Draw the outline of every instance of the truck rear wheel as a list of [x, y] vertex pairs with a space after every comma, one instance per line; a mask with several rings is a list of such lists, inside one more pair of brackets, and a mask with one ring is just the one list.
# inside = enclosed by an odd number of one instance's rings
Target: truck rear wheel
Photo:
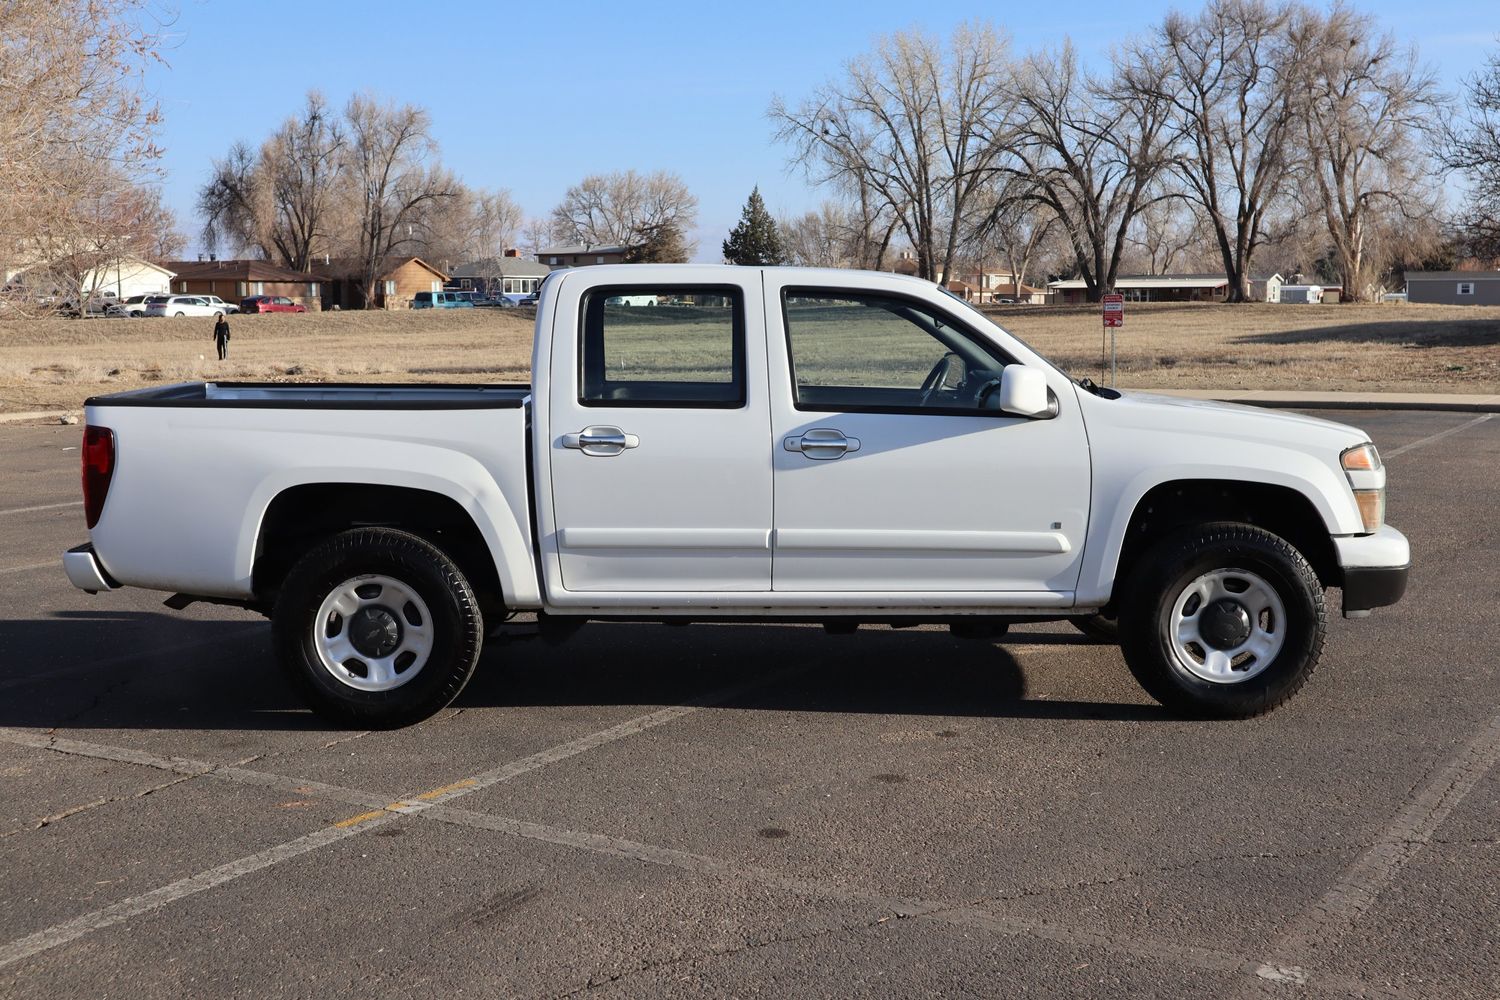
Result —
[[338, 724], [370, 728], [397, 727], [426, 719], [453, 700], [468, 682], [478, 661], [484, 632], [481, 614], [473, 592], [457, 566], [441, 550], [416, 535], [390, 528], [366, 528], [342, 532], [321, 543], [291, 568], [273, 609], [273, 634], [278, 657], [289, 678], [319, 715]]
[[1299, 551], [1282, 538], [1260, 528], [1240, 523], [1212, 523], [1188, 529], [1165, 539], [1140, 562], [1131, 576], [1119, 617], [1121, 646], [1128, 666], [1146, 692], [1167, 707], [1193, 715], [1224, 718], [1246, 718], [1270, 712], [1290, 699], [1309, 679], [1320, 658], [1326, 630], [1326, 607], [1317, 575]]

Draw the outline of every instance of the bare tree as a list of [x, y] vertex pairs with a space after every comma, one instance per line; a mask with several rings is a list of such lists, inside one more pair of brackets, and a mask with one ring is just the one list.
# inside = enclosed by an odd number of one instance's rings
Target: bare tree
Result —
[[205, 220], [204, 241], [211, 250], [225, 244], [234, 250], [249, 249], [290, 269], [308, 272], [315, 257], [329, 251], [344, 205], [345, 127], [320, 93], [310, 90], [302, 113], [289, 118], [254, 154], [244, 142], [234, 144], [225, 158], [214, 162], [213, 176], [199, 191], [198, 208]]
[[[557, 241], [583, 244], [588, 246], [609, 245], [630, 246], [646, 234], [670, 223], [680, 235], [691, 231], [696, 225], [698, 201], [680, 177], [665, 170], [644, 175], [629, 171], [589, 175], [568, 189], [562, 202], [553, 210], [551, 237]], [[686, 246], [689, 257], [694, 248]]]
[[1186, 198], [1165, 198], [1155, 201], [1141, 210], [1127, 236], [1127, 242], [1134, 251], [1126, 256], [1133, 269], [1138, 258], [1141, 269], [1150, 274], [1166, 274], [1178, 271], [1197, 271], [1221, 262], [1222, 245], [1202, 206]]
[[346, 141], [344, 127], [317, 91], [310, 91], [301, 117], [289, 118], [261, 150], [261, 164], [268, 177], [273, 218], [270, 239], [280, 262], [297, 271], [309, 271], [316, 252], [326, 249], [330, 241], [346, 163], [344, 157]]
[[1324, 221], [1345, 295], [1358, 301], [1367, 298], [1394, 249], [1393, 230], [1435, 211], [1433, 192], [1425, 184], [1429, 172], [1424, 133], [1432, 127], [1440, 101], [1432, 74], [1418, 66], [1414, 49], [1400, 49], [1392, 35], [1379, 35], [1373, 18], [1336, 5], [1326, 14], [1305, 13], [1297, 29], [1305, 34], [1306, 66], [1294, 90], [1308, 162], [1304, 194]]
[[1029, 179], [1007, 176], [999, 187], [991, 186], [977, 206], [982, 212], [966, 243], [966, 252], [981, 268], [992, 260], [1001, 263], [1012, 276], [1017, 286], [1027, 282], [1037, 252], [1059, 228], [1059, 220], [1052, 210], [1035, 196], [1034, 185]]
[[144, 89], [145, 68], [160, 61], [160, 26], [154, 23], [144, 0], [10, 0], [0, 5], [0, 185], [0, 262], [7, 273], [47, 267], [62, 258], [97, 252], [99, 206], [129, 195], [155, 174], [159, 112]]
[[1463, 113], [1451, 120], [1445, 130], [1441, 150], [1441, 161], [1447, 169], [1461, 172], [1468, 182], [1470, 191], [1457, 221], [1464, 249], [1473, 256], [1490, 259], [1500, 258], [1500, 51], [1490, 55], [1485, 69], [1465, 80], [1466, 102]]
[[412, 240], [420, 214], [439, 202], [455, 197], [458, 185], [452, 175], [435, 163], [436, 146], [430, 135], [430, 117], [426, 111], [411, 105], [382, 104], [368, 94], [352, 96], [345, 110], [348, 131], [347, 172], [356, 190], [357, 228], [353, 248], [367, 309], [374, 304], [378, 291], [376, 284], [384, 258], [407, 246]]
[[478, 234], [477, 194], [465, 185], [455, 181], [450, 197], [431, 200], [413, 210], [407, 224], [410, 228], [409, 238], [403, 242], [402, 251], [421, 257], [445, 272], [451, 271], [453, 267], [477, 258]]
[[222, 160], [213, 160], [211, 177], [198, 192], [197, 210], [205, 221], [202, 232], [203, 243], [210, 252], [226, 251], [231, 254], [246, 250], [254, 251], [261, 259], [271, 259], [273, 255], [270, 234], [272, 213], [268, 188], [257, 156], [243, 141], [236, 141]]
[[524, 219], [524, 212], [508, 190], [476, 191], [473, 208], [474, 256], [480, 258], [498, 258], [503, 256], [505, 251], [517, 246]]
[[538, 257], [552, 240], [551, 226], [548, 220], [537, 218], [526, 219], [521, 225], [518, 247], [525, 256]]
[[831, 183], [856, 199], [868, 221], [887, 211], [915, 250], [919, 275], [932, 281], [948, 280], [972, 202], [1007, 145], [1003, 129], [1012, 100], [1007, 84], [1009, 62], [1007, 42], [986, 22], [957, 27], [945, 49], [938, 40], [915, 31], [898, 33], [879, 40], [873, 53], [848, 63], [843, 78], [824, 86], [795, 108], [775, 97], [767, 114], [776, 124], [776, 138], [793, 146], [792, 160], [820, 182]]
[[1112, 80], [1088, 80], [1080, 70], [1070, 43], [1059, 52], [1034, 54], [1015, 70], [1012, 85], [1019, 99], [1010, 154], [1002, 167], [1004, 175], [1033, 185], [1025, 196], [1050, 208], [1072, 246], [1076, 266], [1092, 302], [1113, 289], [1128, 233], [1137, 213], [1162, 196], [1153, 189], [1170, 156], [1164, 137], [1168, 107], [1159, 96], [1163, 84], [1141, 78], [1150, 71], [1165, 76], [1162, 67], [1135, 66], [1128, 85], [1119, 66]]
[[824, 201], [818, 209], [796, 217], [784, 217], [777, 221], [790, 262], [796, 266], [844, 268], [864, 266], [859, 254], [860, 234], [863, 228], [854, 211], [844, 204], [834, 201]]
[[1196, 17], [1173, 11], [1155, 31], [1151, 43], [1136, 50], [1125, 78], [1130, 85], [1154, 92], [1149, 96], [1166, 102], [1176, 149], [1173, 164], [1191, 197], [1203, 208], [1202, 216], [1214, 237], [1228, 282], [1227, 302], [1250, 301], [1252, 258], [1266, 236], [1267, 213], [1285, 195], [1293, 168], [1297, 119], [1295, 93], [1304, 55], [1292, 29], [1296, 7], [1264, 0], [1211, 0]]

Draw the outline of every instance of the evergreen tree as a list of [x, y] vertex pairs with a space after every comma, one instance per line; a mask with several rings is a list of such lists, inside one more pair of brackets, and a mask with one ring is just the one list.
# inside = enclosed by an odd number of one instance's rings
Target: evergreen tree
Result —
[[775, 221], [766, 208], [757, 186], [752, 191], [742, 212], [742, 218], [723, 244], [723, 255], [727, 263], [739, 265], [779, 265], [786, 262], [787, 255], [783, 241]]

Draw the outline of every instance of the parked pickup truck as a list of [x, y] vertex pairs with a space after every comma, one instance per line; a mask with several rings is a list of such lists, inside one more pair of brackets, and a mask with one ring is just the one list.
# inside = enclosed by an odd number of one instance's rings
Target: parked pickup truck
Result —
[[[837, 633], [865, 624], [946, 623], [959, 633], [998, 635], [1010, 622], [1071, 619], [1092, 635], [1118, 639], [1129, 668], [1151, 695], [1178, 712], [1221, 717], [1255, 716], [1286, 702], [1308, 679], [1324, 648], [1327, 588], [1340, 588], [1347, 618], [1399, 600], [1407, 584], [1408, 540], [1384, 521], [1386, 470], [1366, 434], [1350, 427], [1280, 412], [1118, 392], [1071, 379], [987, 317], [930, 283], [891, 274], [784, 268], [625, 264], [555, 271], [540, 292], [530, 386], [180, 384], [90, 399], [83, 449], [84, 504], [91, 541], [64, 556], [71, 582], [90, 593], [129, 585], [174, 592], [169, 607], [204, 599], [268, 613], [279, 659], [316, 711], [358, 727], [401, 725], [428, 716], [459, 694], [475, 668], [487, 628], [513, 612], [536, 612], [543, 635], [561, 639], [586, 620], [816, 622]], [[610, 305], [649, 296], [656, 305]]]

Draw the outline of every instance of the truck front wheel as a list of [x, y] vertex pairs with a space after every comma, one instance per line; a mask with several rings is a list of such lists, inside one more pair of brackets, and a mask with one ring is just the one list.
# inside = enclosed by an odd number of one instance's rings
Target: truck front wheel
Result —
[[467, 683], [477, 664], [483, 637], [482, 617], [473, 592], [457, 566], [440, 550], [417, 535], [389, 528], [366, 528], [342, 532], [321, 543], [291, 568], [273, 609], [273, 635], [278, 657], [291, 682], [320, 716], [341, 725], [375, 728], [402, 726], [427, 718], [452, 701]]
[[1244, 523], [1211, 523], [1188, 529], [1163, 539], [1132, 571], [1119, 619], [1120, 643], [1129, 668], [1145, 690], [1165, 706], [1188, 714], [1224, 718], [1246, 718], [1270, 712], [1291, 698], [1307, 682], [1319, 660], [1327, 627], [1323, 590], [1313, 569], [1297, 549], [1277, 535]]

